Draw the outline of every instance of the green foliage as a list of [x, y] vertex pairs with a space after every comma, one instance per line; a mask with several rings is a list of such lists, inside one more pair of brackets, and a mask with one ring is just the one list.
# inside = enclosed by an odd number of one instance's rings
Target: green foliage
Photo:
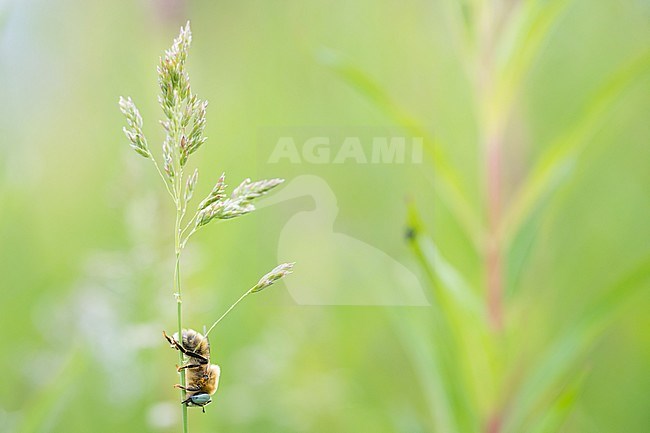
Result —
[[[472, 432], [483, 431], [504, 433], [561, 431], [575, 409], [586, 374], [575, 375], [580, 363], [628, 299], [646, 288], [650, 274], [648, 263], [643, 263], [611, 287], [598, 291], [605, 294], [557, 336], [537, 362], [529, 366], [508, 395], [502, 395], [504, 383], [519, 373], [492, 370], [495, 378], [476, 383], [469, 363], [489, 364], [503, 362], [498, 353], [507, 349], [499, 319], [495, 330], [475, 293], [491, 290], [488, 282], [473, 289], [462, 277], [462, 272], [447, 261], [427, 233], [414, 205], [410, 205], [409, 244], [432, 289], [431, 318], [426, 324], [431, 330], [426, 334], [417, 329], [422, 323], [398, 326], [400, 336], [404, 339], [428, 402], [435, 432]], [[533, 161], [492, 233], [489, 224], [477, 227], [480, 216], [469, 213], [482, 205], [489, 209], [491, 200], [500, 200], [488, 189], [484, 204], [467, 203], [457, 181], [461, 175], [444, 156], [445, 144], [434, 138], [427, 139], [432, 169], [436, 176], [437, 196], [462, 225], [466, 233], [482, 251], [486, 274], [495, 266], [498, 273], [506, 273], [512, 291], [523, 290], [520, 275], [524, 271], [553, 194], [570, 179], [582, 153], [627, 90], [647, 76], [650, 66], [646, 52], [622, 65], [603, 82], [574, 117], [570, 126]], [[488, 85], [480, 79], [476, 86], [477, 124], [489, 134], [482, 146], [492, 146], [493, 140], [502, 141], [502, 130], [520, 103], [526, 78], [572, 1], [557, 0], [548, 2], [535, 1], [525, 2], [502, 14], [478, 3], [463, 5], [463, 28], [455, 34], [465, 34], [460, 44], [468, 44], [464, 63], [470, 76], [488, 75]], [[423, 127], [394, 103], [384, 90], [351, 62], [329, 54], [324, 61], [332, 70], [386, 114], [389, 119], [417, 136], [428, 136]], [[502, 400], [502, 407], [495, 408], [496, 415], [477, 420], [476, 415], [486, 411], [474, 397], [477, 388], [496, 386], [488, 391], [491, 406]], [[507, 260], [504, 265], [492, 262], [485, 242], [496, 242]], [[489, 23], [480, 33], [471, 35], [479, 26], [471, 20], [483, 19]], [[489, 186], [490, 176], [504, 177], [504, 172], [490, 173], [489, 161], [485, 175]], [[484, 45], [482, 41], [471, 42], [472, 37], [488, 39], [494, 46]], [[499, 303], [508, 303], [501, 288]], [[484, 150], [484, 158], [491, 158], [488, 147]], [[476, 341], [483, 341], [486, 346], [474, 346]], [[518, 323], [510, 322], [505, 326], [518, 327]], [[472, 67], [489, 69], [472, 72]]]

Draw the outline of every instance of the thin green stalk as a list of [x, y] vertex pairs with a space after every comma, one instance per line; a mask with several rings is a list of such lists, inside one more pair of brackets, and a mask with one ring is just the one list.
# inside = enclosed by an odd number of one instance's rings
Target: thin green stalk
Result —
[[193, 227], [192, 231], [190, 233], [186, 239], [181, 244], [181, 246], [184, 246], [187, 240], [191, 234], [196, 231], [195, 222], [196, 219], [198, 215], [198, 212], [196, 212], [181, 231], [181, 238], [182, 240], [184, 234], [191, 228], [189, 227]]
[[266, 274], [259, 280], [257, 284], [249, 289], [236, 301], [215, 321], [205, 334], [206, 338], [215, 326], [219, 323], [246, 297], [251, 294], [259, 292], [272, 285], [278, 280], [293, 272], [294, 263], [284, 263], [277, 266], [272, 270]]
[[[181, 244], [181, 248], [184, 248], [187, 242], [192, 235], [196, 232], [197, 228], [196, 225], [187, 235]], [[181, 235], [187, 230], [187, 226], [181, 233]]]
[[220, 318], [215, 321], [205, 334], [206, 338], [207, 337], [214, 327], [232, 311], [245, 297], [252, 293], [252, 292], [254, 288], [252, 288], [248, 290], [235, 302], [224, 312]]
[[[176, 197], [176, 202], [175, 242], [175, 251], [176, 259], [175, 263], [174, 282], [175, 293], [177, 305], [177, 325], [179, 338], [182, 345], [182, 301], [181, 288], [180, 265], [181, 246], [180, 241], [180, 228], [182, 212], [180, 206], [180, 198]], [[183, 433], [188, 433], [188, 428], [187, 405], [182, 404], [182, 417]], [[180, 370], [180, 383], [182, 387], [186, 386], [185, 370]], [[184, 357], [183, 353], [179, 351], [179, 365], [183, 365]], [[186, 391], [182, 388], [180, 390], [182, 402], [186, 399]]]
[[177, 200], [174, 194], [170, 188], [168, 183], [157, 162], [153, 155], [151, 155], [151, 159], [157, 171], [161, 178], [162, 179], [167, 191], [173, 200]]
[[[182, 341], [182, 303], [181, 294], [180, 271], [180, 252], [176, 254], [175, 277], [175, 283], [177, 307], [177, 323], [179, 339]], [[187, 409], [187, 405], [181, 405], [182, 411], [182, 415], [183, 433], [188, 433]], [[180, 383], [184, 388], [186, 385], [185, 370], [180, 370]], [[182, 365], [184, 360], [184, 355], [179, 350], [179, 365]], [[182, 389], [180, 390], [182, 402], [186, 399], [186, 391]]]

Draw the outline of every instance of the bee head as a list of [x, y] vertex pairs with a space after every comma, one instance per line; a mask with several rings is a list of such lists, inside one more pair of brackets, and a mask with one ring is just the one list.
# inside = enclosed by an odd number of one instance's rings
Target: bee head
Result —
[[212, 401], [210, 395], [206, 393], [201, 393], [190, 396], [184, 402], [189, 406], [196, 406], [201, 407], [203, 412], [205, 413], [204, 407]]
[[201, 394], [196, 394], [189, 397], [188, 402], [189, 404], [198, 406], [202, 406], [206, 405], [211, 402], [211, 398], [209, 394], [205, 393], [199, 393]]

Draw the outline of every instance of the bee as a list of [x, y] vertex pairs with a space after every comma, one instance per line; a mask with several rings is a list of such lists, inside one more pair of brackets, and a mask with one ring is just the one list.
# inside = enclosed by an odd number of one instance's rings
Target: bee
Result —
[[170, 343], [171, 347], [180, 351], [185, 355], [185, 364], [177, 367], [178, 372], [186, 369], [186, 387], [179, 384], [174, 385], [175, 388], [184, 389], [187, 393], [187, 398], [180, 403], [189, 407], [196, 406], [202, 408], [203, 413], [205, 413], [205, 406], [212, 401], [210, 396], [217, 391], [220, 374], [220, 366], [210, 363], [210, 345], [208, 339], [198, 332], [191, 329], [182, 329], [182, 342], [179, 343], [177, 332], [171, 338], [163, 331], [164, 338]]

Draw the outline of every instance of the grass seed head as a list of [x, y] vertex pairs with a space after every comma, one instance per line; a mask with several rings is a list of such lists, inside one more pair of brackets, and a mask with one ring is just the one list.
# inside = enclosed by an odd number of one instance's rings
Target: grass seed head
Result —
[[290, 263], [284, 263], [279, 265], [271, 271], [262, 277], [256, 285], [251, 289], [251, 293], [255, 293], [261, 291], [275, 283], [278, 280], [293, 272], [293, 269], [295, 262]]
[[146, 158], [151, 158], [151, 154], [149, 150], [146, 138], [142, 130], [143, 124], [142, 118], [137, 108], [130, 97], [126, 98], [120, 97], [119, 102], [120, 111], [125, 115], [127, 122], [127, 127], [122, 128], [129, 142], [131, 147], [139, 154]]

